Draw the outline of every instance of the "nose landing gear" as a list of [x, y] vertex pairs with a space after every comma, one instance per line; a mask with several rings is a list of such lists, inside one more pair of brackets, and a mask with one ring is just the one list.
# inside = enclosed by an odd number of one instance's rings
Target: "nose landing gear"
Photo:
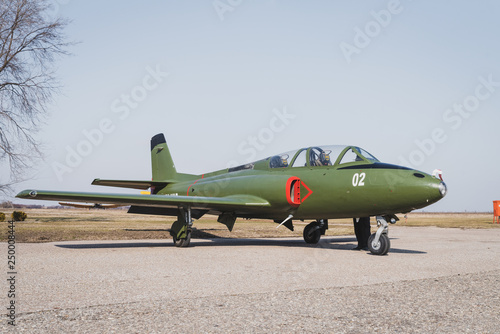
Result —
[[378, 241], [376, 242], [375, 240], [376, 236], [376, 232], [369, 237], [368, 242], [368, 247], [371, 253], [375, 255], [386, 255], [390, 248], [390, 241], [387, 235], [388, 234], [381, 234]]
[[[390, 241], [388, 235], [388, 223], [385, 217], [377, 216], [376, 219], [378, 228], [376, 232], [371, 235], [368, 240], [368, 247], [371, 253], [375, 255], [383, 255], [387, 254], [390, 248]], [[391, 223], [395, 223], [396, 219], [393, 218], [389, 220]]]

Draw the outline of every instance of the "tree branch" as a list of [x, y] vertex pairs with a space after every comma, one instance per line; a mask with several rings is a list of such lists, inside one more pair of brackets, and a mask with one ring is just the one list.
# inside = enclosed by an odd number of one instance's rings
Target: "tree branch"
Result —
[[66, 48], [72, 44], [67, 42], [62, 32], [68, 22], [60, 19], [50, 20], [45, 14], [49, 6], [47, 0], [0, 0], [0, 167], [5, 162], [10, 168], [11, 173], [10, 180], [0, 180], [0, 192], [17, 180], [38, 159], [42, 157], [38, 143], [33, 136], [45, 114], [48, 105], [58, 88], [56, 80], [51, 69], [57, 56], [68, 55]]

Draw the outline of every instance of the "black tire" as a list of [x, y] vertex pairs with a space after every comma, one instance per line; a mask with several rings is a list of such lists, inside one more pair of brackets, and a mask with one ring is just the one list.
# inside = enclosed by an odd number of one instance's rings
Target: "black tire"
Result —
[[373, 243], [376, 233], [372, 233], [374, 234], [371, 234], [368, 240], [368, 247], [371, 253], [375, 255], [383, 255], [387, 254], [390, 248], [390, 241], [387, 235], [388, 234], [381, 234], [379, 240], [380, 241], [376, 244]]
[[306, 243], [311, 244], [317, 244], [319, 241], [321, 237], [321, 229], [316, 222], [315, 222], [308, 224], [304, 229], [303, 233], [303, 237]]
[[186, 238], [180, 239], [177, 240], [175, 236], [173, 238], [174, 243], [176, 247], [188, 247], [190, 243], [191, 237], [191, 230], [189, 230], [186, 232], [187, 234]]

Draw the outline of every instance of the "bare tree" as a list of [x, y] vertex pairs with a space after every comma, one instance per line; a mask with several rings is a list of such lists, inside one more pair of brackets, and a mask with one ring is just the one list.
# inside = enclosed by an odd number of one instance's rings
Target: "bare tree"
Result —
[[0, 166], [10, 170], [10, 176], [0, 175], [0, 191], [4, 192], [14, 183], [19, 181], [24, 172], [34, 164], [41, 156], [38, 144], [34, 136], [46, 112], [53, 95], [58, 89], [58, 84], [54, 75], [54, 62], [58, 56], [67, 54], [66, 48], [71, 44], [66, 42], [63, 33], [63, 28], [67, 25], [66, 21], [59, 18], [50, 18], [48, 14], [51, 5], [45, 0], [0, 0]]

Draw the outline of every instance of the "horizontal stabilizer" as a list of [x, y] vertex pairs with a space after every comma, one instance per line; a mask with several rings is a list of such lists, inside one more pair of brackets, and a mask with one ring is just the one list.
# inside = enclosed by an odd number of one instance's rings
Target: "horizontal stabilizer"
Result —
[[174, 183], [175, 181], [157, 181], [125, 180], [111, 180], [95, 179], [92, 183], [92, 185], [108, 186], [113, 187], [129, 188], [145, 190], [151, 187], [163, 188], [170, 183]]
[[99, 203], [91, 204], [82, 204], [74, 203], [60, 202], [58, 203], [62, 206], [66, 206], [79, 208], [96, 209], [102, 209], [117, 208], [121, 206], [122, 205], [114, 204], [104, 204], [104, 205]]

